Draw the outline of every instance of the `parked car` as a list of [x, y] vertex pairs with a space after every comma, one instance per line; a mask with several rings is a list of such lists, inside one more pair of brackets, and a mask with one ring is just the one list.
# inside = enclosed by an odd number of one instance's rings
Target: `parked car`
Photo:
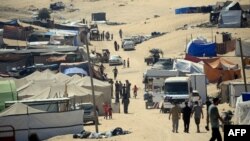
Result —
[[122, 65], [123, 63], [123, 58], [122, 60], [121, 56], [117, 55], [112, 55], [111, 57], [110, 55], [109, 61], [109, 65]]
[[123, 45], [123, 49], [126, 50], [134, 50], [135, 49], [135, 45], [133, 41], [125, 41]]
[[[94, 105], [91, 103], [82, 103], [78, 105], [77, 105], [76, 109], [80, 109], [84, 110], [83, 121], [83, 123], [93, 122], [93, 124], [95, 124], [95, 120], [94, 109]], [[98, 110], [96, 111], [97, 113], [97, 117], [98, 115]], [[98, 117], [97, 120], [98, 122]]]

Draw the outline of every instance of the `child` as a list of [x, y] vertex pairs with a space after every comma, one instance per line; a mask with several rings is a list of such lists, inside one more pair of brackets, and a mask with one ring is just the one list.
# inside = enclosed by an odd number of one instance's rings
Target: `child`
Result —
[[108, 115], [108, 109], [109, 107], [107, 103], [105, 103], [103, 104], [104, 114], [104, 119], [107, 119]]
[[110, 104], [108, 107], [108, 113], [109, 119], [112, 119], [112, 108]]

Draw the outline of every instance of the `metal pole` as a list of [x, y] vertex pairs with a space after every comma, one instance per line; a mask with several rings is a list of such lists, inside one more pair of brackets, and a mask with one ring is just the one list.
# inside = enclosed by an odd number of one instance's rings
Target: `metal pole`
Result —
[[90, 61], [89, 46], [88, 47], [87, 33], [85, 30], [84, 33], [85, 37], [84, 37], [86, 45], [87, 50], [87, 54], [88, 62], [89, 72], [91, 83], [92, 94], [94, 109], [95, 125], [96, 133], [100, 132], [98, 130], [98, 122], [97, 117], [98, 119], [96, 111], [96, 106], [95, 95], [94, 91], [93, 78], [92, 66]]
[[242, 49], [241, 38], [238, 39], [239, 43], [241, 56], [241, 60], [243, 72], [243, 76], [244, 82], [245, 92], [247, 92], [247, 88], [246, 79], [245, 70], [245, 66], [243, 60], [243, 53]]

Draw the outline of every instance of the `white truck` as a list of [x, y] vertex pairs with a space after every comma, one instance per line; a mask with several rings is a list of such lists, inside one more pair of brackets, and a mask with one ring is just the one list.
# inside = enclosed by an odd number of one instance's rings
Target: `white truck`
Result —
[[174, 103], [178, 103], [181, 107], [184, 107], [184, 103], [189, 100], [191, 93], [191, 82], [189, 77], [168, 77], [170, 78], [166, 78], [164, 88], [164, 96], [163, 109], [161, 109], [165, 112], [169, 111], [174, 105]]
[[206, 84], [207, 84], [205, 75], [203, 74], [191, 74], [184, 77], [172, 77], [166, 78], [165, 82], [164, 83], [164, 98], [162, 110], [165, 112], [169, 111], [173, 106], [176, 101], [180, 106], [182, 109], [185, 105], [184, 102], [189, 102], [189, 103], [191, 106], [194, 101], [193, 101], [197, 95], [195, 94], [199, 93], [200, 98], [201, 96], [201, 102], [199, 103], [203, 104], [206, 102], [207, 92], [207, 88]]

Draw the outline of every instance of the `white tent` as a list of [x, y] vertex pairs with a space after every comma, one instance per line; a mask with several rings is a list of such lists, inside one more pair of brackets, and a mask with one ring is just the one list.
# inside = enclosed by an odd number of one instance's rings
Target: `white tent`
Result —
[[188, 73], [204, 73], [203, 64], [197, 63], [192, 62], [187, 60], [181, 59], [176, 59], [174, 62], [174, 69], [176, 69], [181, 72]]
[[236, 124], [243, 125], [250, 125], [250, 101], [244, 101], [243, 103], [242, 96], [241, 96], [237, 98], [236, 107], [234, 115], [235, 116]]
[[[81, 132], [83, 129], [83, 111], [81, 110], [71, 111], [69, 112], [51, 113], [42, 112], [38, 110], [36, 110], [24, 104], [18, 103], [16, 103], [10, 107], [0, 114], [0, 126], [6, 125], [10, 125], [14, 127], [15, 131], [15, 135], [16, 141], [28, 141], [28, 137], [29, 133], [36, 133], [38, 136], [40, 140], [45, 140], [54, 136], [69, 134], [73, 134]], [[7, 133], [2, 133], [1, 136], [8, 135], [9, 135], [9, 132], [5, 132]]]
[[219, 24], [217, 25], [221, 28], [239, 28], [241, 27], [242, 11], [240, 10], [231, 10], [227, 11], [223, 10], [220, 13], [219, 20]]

